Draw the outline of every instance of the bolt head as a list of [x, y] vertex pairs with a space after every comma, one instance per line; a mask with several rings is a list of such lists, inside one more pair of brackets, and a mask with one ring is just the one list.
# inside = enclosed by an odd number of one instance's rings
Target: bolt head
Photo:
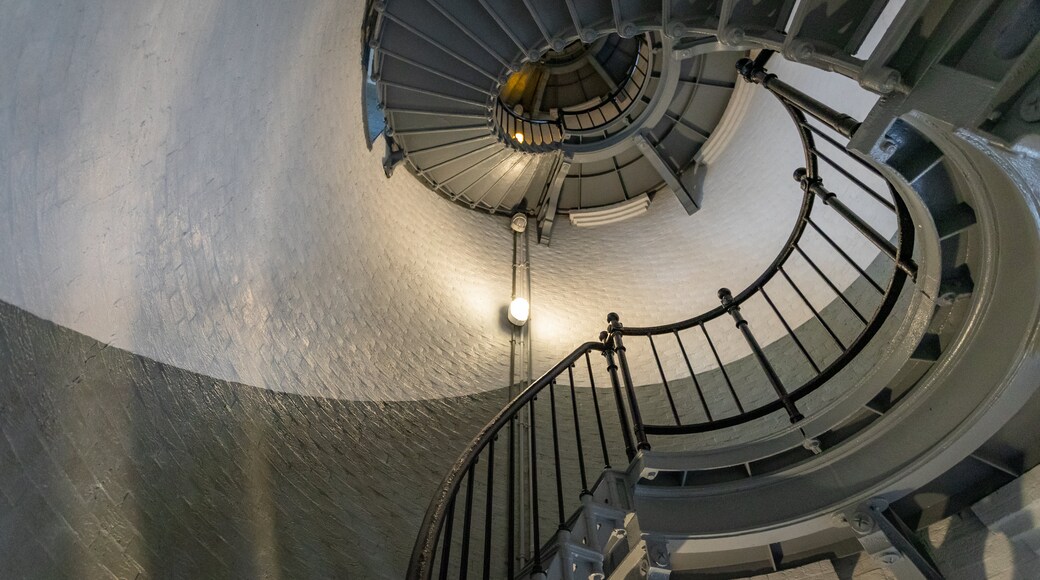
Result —
[[883, 93], [890, 93], [896, 90], [902, 82], [901, 73], [897, 70], [893, 69], [889, 69], [883, 78], [878, 88]]
[[874, 529], [875, 523], [872, 517], [864, 512], [855, 512], [849, 521], [850, 527], [856, 532], [860, 534], [868, 534]]
[[898, 148], [898, 143], [894, 139], [887, 137], [882, 139], [879, 145], [879, 150], [886, 155], [890, 156], [894, 154]]
[[886, 565], [892, 565], [896, 563], [902, 559], [902, 554], [899, 552], [894, 550], [890, 550], [882, 553], [879, 558], [882, 563]]
[[733, 45], [738, 45], [744, 42], [746, 35], [745, 31], [741, 28], [737, 27], [731, 27], [725, 30], [720, 40], [722, 40], [724, 44]]
[[804, 42], [796, 42], [792, 51], [792, 55], [796, 61], [805, 61], [813, 58], [816, 54], [816, 48], [812, 43], [803, 41]]
[[822, 445], [819, 439], [814, 438], [810, 438], [803, 441], [803, 447], [811, 452], [815, 455], [818, 455], [822, 453]]
[[666, 548], [662, 545], [652, 545], [648, 551], [648, 557], [654, 565], [663, 567], [669, 565], [669, 556]]
[[1040, 88], [1036, 88], [1024, 97], [1019, 107], [1019, 115], [1023, 121], [1030, 123], [1035, 123], [1040, 122]]
[[799, 168], [794, 171], [793, 177], [796, 182], [803, 182], [807, 177], [808, 173], [806, 168]]

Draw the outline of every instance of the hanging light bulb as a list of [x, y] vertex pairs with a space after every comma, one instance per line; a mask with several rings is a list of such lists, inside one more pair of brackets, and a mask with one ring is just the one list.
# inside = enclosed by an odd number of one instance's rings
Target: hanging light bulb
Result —
[[525, 137], [523, 133], [519, 131], [517, 131], [514, 136], [517, 142], [522, 143], [524, 142]]
[[514, 298], [509, 306], [507, 315], [510, 322], [517, 326], [523, 326], [528, 320], [530, 312], [530, 306], [527, 300], [521, 297]]

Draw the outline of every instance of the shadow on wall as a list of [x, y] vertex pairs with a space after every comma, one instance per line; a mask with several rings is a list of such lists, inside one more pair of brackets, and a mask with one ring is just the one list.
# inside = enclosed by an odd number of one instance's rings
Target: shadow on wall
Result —
[[993, 492], [971, 507], [929, 526], [922, 533], [940, 570], [950, 579], [999, 578], [1040, 578], [1040, 555], [1030, 545], [1036, 543], [1035, 537], [1039, 522], [1034, 518], [1040, 498], [1037, 492], [1037, 482], [1040, 476], [1039, 472], [1026, 474]]
[[399, 403], [349, 402], [277, 393], [204, 377], [113, 348], [40, 319], [7, 304], [0, 304], [0, 426], [2, 430], [0, 486], [0, 577], [93, 577], [398, 578], [403, 575], [418, 526], [436, 486], [462, 447], [505, 401], [504, 391], [446, 400]]

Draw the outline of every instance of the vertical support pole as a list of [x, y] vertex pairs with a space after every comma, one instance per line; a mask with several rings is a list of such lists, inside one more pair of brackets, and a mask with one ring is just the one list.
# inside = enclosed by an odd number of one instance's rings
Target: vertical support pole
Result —
[[612, 342], [608, 332], [605, 331], [600, 333], [600, 339], [608, 347], [602, 352], [607, 362], [607, 370], [610, 378], [618, 413], [620, 426], [625, 446], [627, 456], [630, 461], [634, 459], [636, 454], [636, 449], [633, 441], [631, 429], [625, 409], [623, 399], [621, 383], [618, 374], [618, 367], [615, 363], [614, 351], [612, 346]]
[[779, 377], [765, 355], [764, 351], [751, 331], [747, 322], [741, 314], [739, 306], [734, 303], [731, 291], [725, 287], [719, 290], [718, 295], [724, 308], [731, 315], [766, 375], [769, 381], [790, 417], [791, 423], [796, 423], [804, 419], [803, 415], [799, 412]]
[[622, 337], [622, 325], [619, 321], [619, 316], [615, 313], [610, 313], [607, 318], [609, 338], [617, 355], [620, 371], [629, 405], [629, 411], [631, 415], [637, 450], [649, 450], [651, 447], [647, 439], [643, 422], [636, 398], [631, 374]]

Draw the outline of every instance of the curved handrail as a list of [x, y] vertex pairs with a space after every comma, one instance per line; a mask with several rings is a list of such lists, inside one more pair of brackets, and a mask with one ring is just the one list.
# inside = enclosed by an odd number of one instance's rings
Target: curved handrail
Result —
[[[567, 135], [584, 135], [599, 131], [616, 120], [626, 115], [642, 93], [651, 75], [651, 69], [653, 65], [651, 42], [645, 34], [641, 39], [634, 61], [625, 75], [625, 82], [621, 84], [607, 97], [597, 104], [580, 110], [561, 109], [559, 122]], [[594, 112], [602, 109], [609, 104], [617, 110], [616, 114], [609, 118], [603, 113], [605, 121], [597, 125], [587, 128], [583, 127], [575, 128], [568, 125], [567, 121], [568, 117], [576, 118], [582, 115], [590, 115]], [[623, 93], [629, 97], [629, 102], [623, 109], [619, 103], [619, 98]], [[638, 82], [634, 80], [641, 63], [645, 63], [645, 67], [641, 73], [642, 77]], [[629, 89], [630, 85], [635, 85], [635, 91], [630, 94]]]
[[521, 392], [504, 408], [492, 418], [470, 442], [445, 476], [438, 493], [431, 502], [420, 528], [420, 537], [415, 546], [408, 571], [407, 578], [425, 578], [429, 577], [438, 538], [443, 528], [445, 517], [452, 500], [458, 493], [462, 483], [461, 476], [473, 467], [476, 459], [505, 426], [509, 424], [526, 405], [532, 402], [539, 393], [587, 353], [607, 350], [603, 342], [585, 342]]
[[[807, 226], [809, 216], [813, 210], [815, 196], [807, 191], [803, 196], [802, 203], [793, 230], [776, 257], [761, 275], [743, 290], [733, 297], [732, 302], [737, 307], [752, 296], [774, 277], [794, 251], [795, 246], [802, 236]], [[721, 305], [709, 311], [685, 320], [669, 324], [644, 327], [625, 327], [622, 334], [643, 336], [663, 334], [689, 329], [726, 314], [727, 308]], [[819, 177], [818, 161], [815, 153], [815, 141], [812, 132], [806, 128], [807, 122], [804, 113], [789, 104], [781, 102], [798, 128], [799, 135], [802, 141], [807, 173], [813, 180]]]
[[[535, 119], [516, 113], [499, 98], [495, 100], [496, 116], [496, 127], [499, 137], [517, 149], [532, 152], [544, 152], [558, 149], [563, 141], [572, 135], [577, 136], [595, 133], [627, 114], [642, 93], [651, 75], [652, 59], [651, 41], [644, 36], [640, 41], [635, 60], [626, 73], [624, 82], [598, 104], [579, 110], [561, 109], [555, 119]], [[572, 127], [567, 120], [594, 113], [610, 105], [618, 112], [609, 116], [602, 114], [605, 121], [588, 127]], [[619, 100], [622, 94], [629, 96], [629, 103], [622, 108]], [[526, 136], [523, 143], [514, 138], [518, 130]], [[642, 78], [635, 82], [636, 73], [641, 71]], [[636, 91], [630, 92], [634, 83]]]
[[[565, 135], [562, 125], [558, 120], [544, 119], [532, 119], [519, 115], [499, 100], [496, 100], [496, 119], [495, 128], [500, 139], [508, 143], [514, 148], [522, 151], [533, 152], [549, 152], [558, 149]], [[514, 137], [518, 131], [524, 135], [524, 141], [519, 141]]]
[[[589, 352], [602, 352], [607, 362], [621, 430], [629, 460], [638, 449], [651, 449], [646, 435], [671, 435], [697, 433], [738, 425], [786, 409], [793, 424], [805, 419], [794, 406], [837, 374], [866, 347], [892, 313], [907, 281], [913, 278], [917, 267], [912, 260], [914, 229], [908, 209], [894, 188], [891, 208], [897, 216], [898, 245], [892, 245], [847, 208], [821, 184], [814, 133], [831, 140], [807, 122], [806, 113], [839, 132], [852, 126], [848, 117], [830, 109], [768, 75], [763, 68], [769, 52], [752, 62], [746, 58], [737, 65], [747, 82], [761, 83], [780, 100], [797, 127], [805, 155], [805, 167], [795, 172], [795, 179], [801, 183], [804, 194], [796, 225], [780, 252], [763, 274], [734, 297], [727, 289], [720, 290], [721, 305], [696, 317], [672, 324], [648, 327], [623, 327], [614, 313], [608, 316], [608, 331], [601, 333], [600, 341], [584, 343], [520, 393], [476, 435], [447, 473], [423, 520], [408, 571], [409, 580], [427, 580], [431, 577], [439, 541], [443, 550], [439, 560], [442, 578], [448, 571], [456, 501], [466, 480], [462, 570], [467, 568], [476, 463], [488, 451], [486, 550], [491, 540], [494, 457], [494, 441], [506, 426], [514, 426], [522, 410], [530, 409], [530, 495], [531, 521], [520, 520], [527, 532], [516, 532], [514, 517], [514, 427], [509, 429], [509, 556], [506, 560], [510, 575], [515, 569], [513, 541], [519, 536], [532, 543], [532, 560], [524, 566], [534, 572], [542, 571], [537, 466], [534, 401], [548, 387], [552, 414], [552, 433], [560, 530], [568, 526], [565, 513], [554, 385], [564, 372], [568, 374], [581, 474], [581, 496], [590, 493], [586, 476], [572, 367], [583, 356], [588, 362], [591, 397], [597, 399]], [[810, 218], [817, 197], [833, 208], [896, 263], [885, 289], [870, 280], [883, 297], [869, 320], [863, 319], [864, 329], [835, 360], [817, 373], [792, 391], [787, 390], [776, 375], [741, 314], [739, 306], [764, 288], [779, 273], [801, 294], [783, 267], [796, 251], [808, 260], [798, 243], [809, 226], [826, 236]], [[703, 422], [683, 425], [672, 403], [677, 425], [643, 424], [622, 338], [646, 335], [653, 344], [653, 336], [674, 334], [682, 347], [679, 331], [699, 326], [708, 336], [703, 324], [726, 315], [733, 317], [777, 393], [776, 400], [745, 411], [738, 401], [740, 414]], [[605, 463], [608, 449], [598, 402], [594, 403]], [[832, 241], [833, 246], [864, 276], [868, 276]], [[654, 356], [667, 391], [667, 382], [655, 347]], [[488, 574], [490, 555], [484, 551], [484, 572]], [[815, 271], [837, 291], [819, 269]]]
[[[814, 134], [804, 112], [806, 106], [816, 108], [808, 113], [840, 132], [859, 125], [850, 117], [833, 111], [796, 90], [776, 80], [775, 75], [766, 74], [762, 64], [743, 59], [738, 66], [747, 81], [764, 84], [778, 98], [798, 128], [806, 159], [806, 167], [795, 172], [795, 179], [803, 184], [803, 202], [795, 228], [781, 251], [764, 273], [737, 295], [723, 300], [720, 306], [692, 318], [670, 324], [647, 327], [624, 327], [619, 325], [611, 332], [623, 336], [655, 336], [673, 334], [678, 338], [678, 332], [703, 325], [712, 320], [739, 312], [740, 305], [760, 292], [782, 269], [784, 264], [798, 248], [798, 244], [810, 222], [814, 198], [822, 197], [826, 205], [834, 195], [824, 189], [822, 194], [813, 184], [821, 184]], [[793, 424], [803, 419], [794, 405], [830, 380], [865, 348], [891, 313], [907, 280], [917, 270], [911, 259], [914, 241], [912, 220], [905, 204], [898, 195], [893, 195], [894, 202], [891, 206], [898, 220], [898, 245], [891, 257], [896, 264], [881, 302], [856, 338], [826, 368], [789, 393], [782, 385], [778, 386], [778, 399], [747, 411], [740, 407], [742, 413], [720, 419], [682, 424], [676, 415], [676, 425], [642, 424], [643, 435], [674, 435], [700, 433], [743, 424], [787, 408]], [[775, 376], [760, 348], [751, 338], [749, 344], [769, 377]]]

